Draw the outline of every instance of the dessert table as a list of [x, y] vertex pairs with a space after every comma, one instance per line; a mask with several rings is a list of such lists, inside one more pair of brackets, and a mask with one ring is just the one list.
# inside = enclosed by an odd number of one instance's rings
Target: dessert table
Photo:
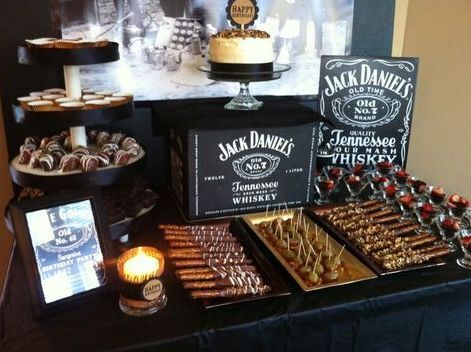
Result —
[[[280, 274], [281, 278], [291, 291], [291, 295], [271, 298], [207, 309], [200, 302], [190, 299], [173, 273], [172, 265], [168, 263], [162, 278], [168, 297], [168, 304], [162, 311], [148, 317], [139, 318], [123, 315], [118, 306], [118, 294], [111, 284], [108, 292], [85, 305], [37, 320], [33, 320], [30, 298], [19, 253], [14, 251], [0, 310], [0, 350], [5, 351], [207, 351], [302, 351], [310, 349], [333, 351], [466, 351], [471, 341], [471, 306], [471, 273], [459, 267], [451, 257], [446, 265], [389, 275], [366, 281], [307, 293], [303, 292], [268, 252], [263, 252]], [[124, 249], [140, 245], [151, 245], [166, 251], [166, 244], [158, 237], [157, 223], [183, 223], [182, 219], [171, 198], [164, 194], [162, 201], [132, 232], [130, 242], [126, 244], [114, 243], [116, 254]], [[109, 278], [112, 284], [115, 279], [112, 272]], [[111, 260], [107, 265], [111, 268], [115, 265]]]

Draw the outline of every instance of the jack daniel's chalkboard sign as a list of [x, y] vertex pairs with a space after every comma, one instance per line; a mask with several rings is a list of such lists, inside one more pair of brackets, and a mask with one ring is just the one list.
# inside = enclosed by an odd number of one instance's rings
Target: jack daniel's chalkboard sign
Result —
[[335, 150], [330, 164], [341, 165], [360, 163], [372, 164], [385, 160], [404, 166], [406, 165], [414, 101], [418, 66], [418, 58], [385, 58], [346, 56], [322, 56], [319, 91], [319, 109], [321, 114], [333, 122], [334, 128], [321, 128], [320, 140], [329, 143]]

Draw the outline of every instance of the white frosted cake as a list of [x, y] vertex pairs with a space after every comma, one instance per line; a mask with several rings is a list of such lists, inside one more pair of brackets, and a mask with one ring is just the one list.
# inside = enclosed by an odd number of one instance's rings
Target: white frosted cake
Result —
[[273, 40], [267, 32], [256, 30], [247, 30], [243, 31], [237, 30], [227, 30], [213, 35], [210, 40], [210, 55], [211, 67], [213, 71], [244, 72], [272, 71], [274, 58], [273, 47]]

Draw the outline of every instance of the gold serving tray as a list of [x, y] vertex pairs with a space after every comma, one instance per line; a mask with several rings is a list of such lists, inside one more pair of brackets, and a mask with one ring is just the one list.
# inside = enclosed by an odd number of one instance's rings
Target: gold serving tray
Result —
[[[258, 237], [296, 281], [305, 292], [318, 290], [330, 287], [339, 286], [370, 279], [377, 278], [376, 274], [361, 262], [351, 253], [345, 248], [340, 257], [344, 270], [340, 273], [339, 278], [335, 282], [325, 283], [318, 285], [308, 285], [298, 273], [296, 270], [291, 267], [287, 261], [268, 239], [266, 238], [258, 231], [257, 226], [260, 222], [268, 221], [281, 216], [284, 220], [292, 218], [294, 214], [294, 211], [289, 211], [282, 215], [267, 215], [263, 213], [250, 214], [242, 217], [243, 221], [248, 225], [254, 234]], [[309, 233], [314, 233], [317, 226], [318, 236], [321, 242], [325, 242], [326, 235], [332, 249], [333, 254], [337, 255], [342, 250], [342, 246], [325, 232], [322, 228], [315, 223], [303, 213], [303, 219], [309, 226]]]

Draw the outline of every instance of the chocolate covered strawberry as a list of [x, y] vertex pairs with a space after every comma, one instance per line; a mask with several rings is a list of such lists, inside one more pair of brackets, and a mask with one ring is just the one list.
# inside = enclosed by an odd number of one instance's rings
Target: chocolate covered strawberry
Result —
[[399, 197], [398, 200], [402, 205], [403, 206], [408, 209], [411, 209], [415, 207], [415, 199], [412, 195], [408, 194], [406, 194]]
[[397, 190], [396, 186], [393, 184], [389, 184], [388, 186], [384, 188], [384, 190], [386, 197], [391, 198], [395, 197]]
[[425, 192], [426, 188], [426, 183], [423, 181], [416, 179], [411, 179], [410, 182], [411, 186], [415, 193], [419, 194], [423, 194]]
[[403, 169], [399, 169], [394, 175], [396, 179], [398, 184], [403, 185], [405, 185], [409, 177], [409, 174]]
[[445, 199], [446, 196], [443, 188], [441, 187], [433, 187], [430, 192], [430, 197], [433, 203], [437, 204], [441, 204]]
[[390, 162], [386, 161], [381, 161], [376, 164], [376, 168], [383, 174], [389, 174], [392, 170], [394, 165]]
[[337, 168], [333, 167], [335, 168], [331, 168], [328, 172], [329, 177], [334, 178], [332, 179], [336, 180], [340, 179], [343, 175], [343, 170], [341, 168]]

